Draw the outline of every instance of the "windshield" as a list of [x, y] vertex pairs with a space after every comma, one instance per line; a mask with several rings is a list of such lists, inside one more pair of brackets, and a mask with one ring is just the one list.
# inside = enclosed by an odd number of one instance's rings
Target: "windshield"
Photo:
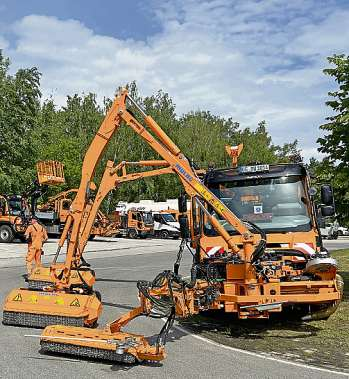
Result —
[[21, 199], [10, 199], [9, 201], [9, 205], [10, 213], [14, 215], [21, 215], [22, 206], [21, 205]]
[[146, 212], [144, 213], [143, 214], [143, 220], [145, 224], [152, 224], [153, 222], [153, 218], [151, 213], [147, 212]]
[[163, 213], [162, 216], [166, 223], [167, 222], [176, 222], [176, 220], [172, 214]]
[[[310, 230], [310, 218], [308, 212], [303, 184], [299, 176], [284, 177], [275, 178], [260, 178], [244, 180], [231, 181], [224, 183], [215, 183], [209, 187], [214, 194], [222, 200], [241, 220], [254, 222], [258, 227], [270, 232], [295, 231], [305, 231]], [[221, 222], [227, 231], [233, 232], [234, 228], [222, 219]], [[213, 229], [209, 223], [205, 225], [208, 232]]]

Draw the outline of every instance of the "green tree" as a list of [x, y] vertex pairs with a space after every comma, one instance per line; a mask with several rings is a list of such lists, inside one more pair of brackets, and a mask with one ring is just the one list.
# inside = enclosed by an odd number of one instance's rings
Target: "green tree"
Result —
[[326, 155], [322, 167], [323, 172], [327, 172], [331, 177], [331, 181], [334, 187], [334, 192], [336, 197], [337, 211], [341, 219], [349, 221], [349, 56], [344, 55], [335, 55], [327, 58], [332, 67], [324, 70], [325, 74], [331, 77], [337, 82], [338, 86], [337, 90], [327, 93], [332, 98], [325, 103], [333, 109], [333, 114], [327, 118], [327, 122], [319, 127], [326, 133], [324, 137], [317, 139], [320, 146], [318, 150]]
[[36, 68], [20, 69], [13, 75], [9, 75], [10, 61], [0, 52], [0, 193], [21, 192], [28, 183], [34, 172], [34, 167], [37, 155], [35, 150], [34, 141], [30, 138], [30, 134], [37, 126], [36, 122], [40, 109], [40, 74]]

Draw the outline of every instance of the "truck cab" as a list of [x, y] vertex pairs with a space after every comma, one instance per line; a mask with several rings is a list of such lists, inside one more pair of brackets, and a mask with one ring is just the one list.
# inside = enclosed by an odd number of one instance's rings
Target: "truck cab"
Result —
[[[277, 164], [273, 165], [265, 165], [245, 166], [209, 171], [206, 176], [205, 181], [209, 189], [230, 209], [243, 221], [251, 222], [266, 233], [267, 239], [267, 246], [276, 248], [296, 246], [303, 250], [314, 251], [320, 248], [319, 232], [316, 221], [316, 214], [313, 199], [310, 193], [310, 179], [304, 166], [300, 164]], [[215, 231], [209, 223], [204, 223], [203, 228], [205, 238], [201, 242], [201, 246], [206, 247], [211, 246], [213, 242], [217, 243], [220, 238], [215, 236]], [[237, 234], [233, 227], [222, 220], [221, 223], [232, 236]]]
[[176, 220], [174, 216], [170, 213], [162, 212], [153, 212], [154, 226], [154, 234], [159, 237], [165, 239], [171, 238], [178, 239], [180, 234], [179, 229], [179, 224]]
[[126, 232], [128, 237], [133, 238], [138, 238], [136, 237], [145, 238], [154, 235], [154, 222], [153, 218], [152, 213], [147, 211], [141, 210], [129, 209], [125, 215], [121, 217], [122, 222], [121, 227]]
[[[253, 234], [253, 239], [256, 246], [264, 245], [261, 250], [255, 249], [251, 257], [251, 261], [245, 261], [245, 253], [240, 250], [238, 254], [230, 254], [226, 239], [218, 235], [210, 220], [209, 214], [214, 215], [231, 237], [230, 239], [239, 249], [243, 248], [244, 235], [240, 234], [207, 203], [204, 209], [200, 205], [200, 199], [192, 198], [191, 212], [192, 222], [190, 222], [192, 247], [196, 248], [196, 261], [200, 263], [200, 269], [197, 273], [197, 278], [202, 279], [208, 278], [222, 283], [220, 290], [220, 300], [216, 303], [217, 309], [224, 308], [225, 312], [237, 312], [239, 318], [258, 318], [269, 317], [270, 312], [281, 312], [284, 308], [289, 308], [305, 319], [325, 318], [334, 312], [339, 303], [343, 285], [340, 276], [336, 275], [337, 265], [323, 247], [317, 219], [317, 208], [314, 201], [315, 189], [310, 186], [310, 178], [304, 166], [300, 164], [276, 164], [235, 167], [207, 171], [204, 181], [209, 190], [217, 197], [242, 221]], [[327, 217], [335, 214], [331, 186], [325, 185], [321, 187], [322, 204], [319, 208], [323, 217]]]
[[29, 216], [29, 208], [24, 198], [20, 195], [16, 195], [6, 196], [0, 195], [0, 242], [4, 243], [8, 243], [12, 242], [15, 238], [24, 239], [24, 233], [26, 229], [27, 224], [27, 220]]

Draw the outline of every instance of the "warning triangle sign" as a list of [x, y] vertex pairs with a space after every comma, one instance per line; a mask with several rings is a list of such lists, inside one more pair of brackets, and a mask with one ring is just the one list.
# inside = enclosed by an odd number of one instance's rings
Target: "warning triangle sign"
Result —
[[80, 304], [78, 298], [75, 298], [70, 304], [70, 306], [79, 307], [80, 307]]
[[19, 293], [13, 298], [13, 302], [14, 301], [22, 302], [22, 297], [20, 293]]

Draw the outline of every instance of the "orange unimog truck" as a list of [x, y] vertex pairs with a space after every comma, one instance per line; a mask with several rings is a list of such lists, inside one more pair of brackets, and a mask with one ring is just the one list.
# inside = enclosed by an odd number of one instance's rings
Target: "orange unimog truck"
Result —
[[143, 238], [150, 237], [154, 235], [154, 222], [153, 217], [151, 212], [146, 211], [143, 209], [132, 208], [123, 214], [119, 214], [120, 220], [120, 235], [131, 238]]
[[[74, 198], [79, 189], [69, 189], [71, 190], [63, 191], [56, 195], [49, 198], [47, 202], [41, 205], [38, 205], [35, 211], [35, 215], [43, 225], [44, 224], [49, 235], [60, 236], [62, 233]], [[100, 211], [98, 211], [94, 225], [91, 230], [90, 239], [93, 239], [96, 235], [105, 236], [114, 235], [117, 231], [114, 224]]]
[[35, 211], [35, 216], [44, 224], [46, 228], [48, 233], [52, 235], [61, 235], [65, 223], [73, 200], [71, 197], [72, 194], [76, 195], [77, 189], [72, 189], [67, 191], [61, 192], [58, 194], [49, 198], [47, 202], [41, 205], [38, 205]]
[[[224, 169], [212, 169], [207, 172], [204, 182], [208, 189], [237, 216], [248, 224], [251, 230], [255, 229], [265, 236], [266, 242], [264, 251], [253, 258], [253, 267], [257, 275], [266, 280], [269, 284], [264, 288], [259, 284], [257, 293], [264, 292], [281, 296], [278, 303], [254, 305], [249, 301], [244, 304], [239, 304], [233, 301], [224, 301], [224, 311], [238, 313], [239, 318], [268, 317], [269, 313], [289, 308], [295, 310], [304, 319], [326, 318], [335, 311], [338, 302], [328, 301], [300, 304], [301, 297], [313, 294], [321, 298], [323, 282], [332, 277], [335, 269], [334, 259], [330, 258], [323, 246], [317, 219], [317, 207], [314, 201], [315, 189], [311, 186], [309, 174], [303, 164], [262, 164], [247, 166], [237, 166], [237, 159], [242, 150], [242, 146], [230, 148], [235, 150], [235, 160], [232, 155], [232, 167]], [[212, 270], [212, 263], [217, 259], [224, 257], [227, 245], [198, 208], [193, 198], [192, 207], [192, 214], [194, 221], [191, 226], [192, 238], [197, 249], [197, 259], [204, 263], [198, 276], [213, 275], [214, 279], [223, 280], [229, 279], [224, 286], [224, 293], [228, 295], [246, 295], [249, 284], [236, 285], [244, 276], [243, 265], [241, 272], [231, 272], [228, 265], [218, 265]], [[333, 194], [331, 187], [325, 184], [321, 188], [321, 215], [326, 217], [335, 214]], [[239, 244], [240, 237], [232, 225], [218, 217], [221, 224], [235, 243]], [[342, 292], [343, 284], [341, 277], [337, 274], [337, 288]], [[217, 215], [210, 207], [209, 211], [217, 217]], [[320, 286], [314, 285], [317, 280]], [[297, 303], [291, 300], [297, 298]], [[285, 297], [284, 302], [281, 297]]]
[[135, 209], [131, 209], [126, 212], [115, 211], [108, 215], [106, 215], [101, 211], [98, 212], [94, 225], [91, 232], [91, 235], [95, 235], [116, 237], [141, 238], [151, 237], [154, 233], [154, 224], [151, 212]]

